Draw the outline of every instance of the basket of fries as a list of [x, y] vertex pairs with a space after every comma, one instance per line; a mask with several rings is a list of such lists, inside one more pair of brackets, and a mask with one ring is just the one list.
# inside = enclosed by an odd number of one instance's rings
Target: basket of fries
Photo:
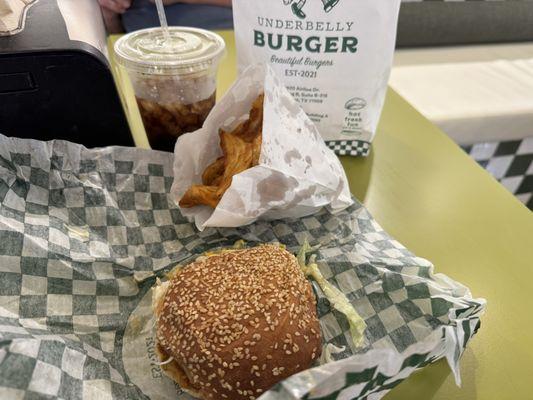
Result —
[[352, 204], [346, 176], [339, 160], [325, 144], [313, 123], [268, 66], [258, 65], [247, 69], [224, 97], [215, 107], [207, 119], [202, 129], [179, 138], [175, 148], [174, 180], [172, 192], [184, 215], [195, 221], [197, 227], [201, 230], [207, 227], [236, 227], [249, 224], [259, 219], [269, 220], [310, 215], [325, 207], [334, 212], [344, 209]]

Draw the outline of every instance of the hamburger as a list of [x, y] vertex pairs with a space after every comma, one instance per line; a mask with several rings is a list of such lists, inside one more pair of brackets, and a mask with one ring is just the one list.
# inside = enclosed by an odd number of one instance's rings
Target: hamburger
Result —
[[207, 256], [203, 256], [170, 276], [168, 281], [156, 288], [154, 294], [154, 310], [156, 317], [156, 349], [165, 373], [179, 384], [182, 389], [201, 399], [255, 399], [277, 383], [296, 373], [309, 368], [321, 354], [321, 338], [314, 294], [297, 261], [293, 255], [277, 245], [262, 245], [248, 249], [230, 250]]

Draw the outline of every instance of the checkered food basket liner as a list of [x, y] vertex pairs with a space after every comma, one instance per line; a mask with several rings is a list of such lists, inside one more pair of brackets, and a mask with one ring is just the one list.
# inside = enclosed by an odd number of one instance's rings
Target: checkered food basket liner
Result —
[[308, 218], [259, 223], [236, 229], [208, 229], [200, 233], [181, 214], [168, 195], [172, 182], [172, 154], [123, 147], [88, 150], [81, 146], [61, 141], [43, 142], [0, 137], [0, 399], [190, 399], [162, 374], [153, 351], [152, 324], [149, 302], [150, 290], [156, 278], [175, 266], [211, 248], [230, 245], [240, 238], [253, 243], [280, 241], [295, 253], [306, 239], [321, 248], [316, 252], [322, 274], [347, 296], [368, 325], [366, 336], [367, 347], [357, 353], [351, 346], [348, 324], [343, 315], [332, 309], [317, 285], [318, 309], [323, 337], [331, 352], [329, 362], [290, 378], [263, 395], [260, 399], [378, 399], [418, 368], [445, 356], [457, 375], [458, 361], [467, 343], [478, 329], [486, 301], [472, 298], [467, 288], [440, 274], [434, 274], [431, 263], [415, 256], [384, 232], [359, 202], [336, 216], [324, 211]]

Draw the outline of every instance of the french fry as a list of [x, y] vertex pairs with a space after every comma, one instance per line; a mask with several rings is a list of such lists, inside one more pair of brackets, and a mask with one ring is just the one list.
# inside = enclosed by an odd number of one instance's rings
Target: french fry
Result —
[[239, 137], [221, 130], [220, 134], [221, 140], [221, 147], [225, 156], [225, 170], [221, 181], [219, 185], [219, 189], [224, 193], [231, 184], [233, 176], [246, 170], [252, 166], [252, 145], [246, 142]]
[[249, 118], [239, 124], [230, 132], [220, 129], [220, 143], [223, 155], [207, 167], [202, 175], [203, 185], [193, 185], [184, 195], [178, 204], [184, 208], [191, 208], [198, 205], [207, 205], [215, 209], [226, 191], [231, 185], [234, 176], [250, 168], [259, 164], [262, 141], [263, 107], [264, 95], [260, 95], [254, 102], [250, 111]]
[[198, 205], [206, 205], [215, 208], [218, 204], [222, 196], [218, 192], [218, 186], [193, 185], [185, 194], [181, 200], [180, 199], [179, 205], [184, 208], [191, 208]]
[[219, 186], [215, 183], [218, 179], [219, 182], [224, 173], [225, 167], [225, 157], [221, 157], [207, 167], [202, 176], [202, 181], [204, 185], [209, 186]]
[[252, 166], [260, 165], [259, 164], [259, 160], [261, 151], [262, 141], [262, 132], [260, 132], [260, 134], [255, 137], [252, 143]]
[[263, 110], [264, 96], [262, 93], [254, 102], [251, 109], [249, 119], [242, 124], [242, 126], [240, 125], [234, 130], [234, 134], [242, 138], [248, 142], [252, 142], [259, 135], [261, 135], [263, 119]]
[[249, 119], [250, 123], [248, 129], [249, 135], [250, 135], [247, 139], [248, 141], [252, 141], [258, 136], [262, 134], [263, 117], [264, 95], [265, 94], [261, 94], [254, 102], [251, 110]]

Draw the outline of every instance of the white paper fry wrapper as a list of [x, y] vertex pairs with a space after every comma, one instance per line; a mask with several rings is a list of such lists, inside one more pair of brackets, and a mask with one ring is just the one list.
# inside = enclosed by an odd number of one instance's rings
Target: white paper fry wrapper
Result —
[[271, 68], [263, 65], [256, 65], [247, 69], [224, 97], [215, 107], [207, 119], [202, 129], [179, 138], [175, 147], [174, 182], [171, 191], [177, 202], [191, 185], [201, 183], [201, 176], [206, 167], [222, 154], [219, 142], [219, 129], [233, 127], [247, 115], [253, 102], [261, 93], [265, 92], [263, 131], [263, 141], [259, 165], [234, 176], [232, 182], [215, 211], [205, 205], [181, 210], [184, 216], [194, 221], [200, 231], [207, 227], [235, 227], [247, 225], [259, 219], [271, 220], [310, 215], [325, 207], [334, 212], [343, 210], [352, 204], [347, 178], [340, 162], [333, 152], [327, 148], [315, 126], [285, 88]]

